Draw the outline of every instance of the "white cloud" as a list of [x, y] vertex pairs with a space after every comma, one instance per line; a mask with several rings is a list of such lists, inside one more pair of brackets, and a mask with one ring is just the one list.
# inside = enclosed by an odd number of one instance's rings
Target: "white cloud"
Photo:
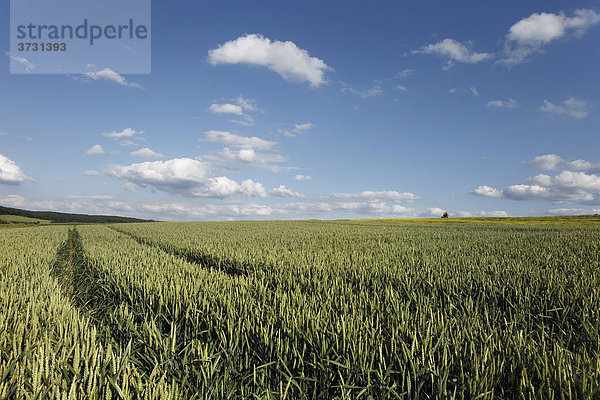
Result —
[[596, 169], [595, 165], [585, 160], [577, 160], [570, 162], [566, 162], [559, 156], [555, 154], [540, 155], [528, 162], [528, 166], [541, 168], [550, 171], [561, 171], [554, 175], [542, 174], [526, 179], [525, 183], [512, 185], [500, 190], [487, 186], [480, 186], [469, 193], [482, 196], [518, 200], [540, 200], [558, 203], [573, 203], [600, 204], [600, 176], [596, 175], [600, 172], [600, 168]]
[[1, 154], [0, 155], [0, 184], [19, 184], [27, 180], [32, 180], [31, 178], [24, 174], [20, 167], [12, 160]]
[[231, 114], [241, 116], [244, 114], [242, 107], [238, 105], [226, 103], [224, 104], [212, 104], [209, 108], [210, 111], [217, 114]]
[[286, 80], [304, 82], [309, 82], [311, 86], [317, 87], [325, 83], [325, 71], [332, 69], [321, 60], [315, 57], [311, 57], [307, 51], [298, 47], [295, 43], [291, 42], [272, 41], [264, 36], [256, 34], [247, 34], [224, 44], [215, 49], [209, 51], [208, 58], [209, 62], [214, 65], [223, 64], [234, 64], [243, 63], [262, 66], [266, 67], [276, 72]]
[[342, 86], [341, 91], [342, 93], [358, 95], [363, 99], [373, 98], [379, 96], [383, 94], [383, 90], [379, 84], [376, 84], [372, 87], [368, 89], [364, 90], [357, 90], [342, 82]]
[[491, 108], [489, 107], [502, 108], [515, 108], [517, 105], [517, 101], [514, 99], [509, 99], [505, 101], [499, 100], [495, 100], [489, 101], [486, 105], [486, 107]]
[[359, 193], [332, 193], [327, 196], [334, 199], [351, 200], [360, 200], [383, 201], [412, 202], [421, 198], [413, 193], [406, 192], [402, 193], [395, 191], [364, 191]]
[[243, 119], [231, 120], [231, 122], [241, 126], [250, 126], [254, 125], [254, 117], [244, 112], [255, 111], [261, 111], [256, 105], [254, 100], [243, 98], [241, 95], [236, 98], [229, 100], [233, 103], [225, 103], [221, 104], [217, 103], [211, 104], [208, 110], [214, 113], [222, 115], [227, 114], [234, 115], [242, 118]]
[[307, 175], [306, 175], [299, 174], [295, 175], [294, 179], [298, 181], [303, 181], [312, 180], [312, 177]]
[[137, 131], [131, 128], [126, 128], [121, 131], [115, 131], [107, 133], [102, 133], [103, 136], [113, 139], [121, 139], [127, 137], [133, 137], [144, 134], [144, 131]]
[[305, 123], [303, 124], [295, 124], [295, 128], [294, 128], [293, 132], [298, 133], [312, 129], [315, 126], [311, 123]]
[[393, 204], [387, 204], [382, 201], [356, 201], [354, 202], [341, 202], [327, 203], [323, 202], [313, 203], [294, 203], [283, 206], [285, 209], [291, 212], [301, 212], [304, 214], [318, 214], [334, 212], [344, 212], [351, 213], [355, 215], [375, 215], [379, 217], [394, 216], [399, 216], [406, 217], [414, 215], [407, 215], [415, 210], [401, 205]]
[[600, 172], [600, 163], [594, 164], [586, 160], [578, 159], [573, 161], [567, 162], [563, 167], [564, 169], [574, 171], [587, 171], [588, 173], [599, 174]]
[[[346, 213], [355, 216], [398, 217], [403, 218], [416, 216], [413, 209], [397, 204], [387, 204], [380, 202], [296, 202], [267, 205], [251, 203], [228, 199], [215, 203], [206, 203], [198, 204], [197, 199], [189, 202], [154, 202], [112, 197], [107, 195], [97, 196], [66, 196], [55, 200], [35, 201], [29, 201], [17, 195], [0, 196], [0, 204], [26, 208], [91, 214], [120, 215], [136, 216], [142, 218], [151, 218], [161, 220], [192, 220], [249, 219], [294, 218], [305, 219], [312, 216], [331, 218], [330, 213]], [[258, 198], [266, 194], [262, 186], [250, 182], [239, 184], [248, 194], [255, 193]], [[214, 188], [213, 191], [221, 193], [238, 189], [234, 184], [231, 189], [221, 188]], [[229, 182], [223, 181], [221, 186], [227, 186]]]
[[248, 180], [238, 183], [226, 177], [210, 177], [210, 164], [187, 158], [181, 158], [162, 161], [145, 162], [132, 164], [128, 166], [116, 165], [110, 165], [104, 172], [105, 174], [142, 187], [149, 186], [157, 190], [194, 197], [218, 197], [241, 196], [254, 196], [263, 197], [267, 195], [261, 184]]
[[114, 82], [120, 85], [135, 88], [144, 88], [140, 84], [133, 82], [128, 82], [126, 78], [114, 71], [109, 68], [104, 69], [97, 72], [88, 72], [84, 75], [96, 81], [101, 80], [105, 80]]
[[233, 99], [238, 105], [242, 107], [243, 110], [248, 111], [254, 111], [263, 112], [257, 106], [255, 100], [251, 99], [247, 99], [240, 95], [237, 98]]
[[17, 195], [8, 195], [4, 196], [0, 196], [0, 204], [5, 206], [14, 207], [21, 207], [25, 203], [25, 199], [21, 196]]
[[439, 218], [443, 216], [443, 215], [446, 211], [440, 208], [436, 207], [432, 207], [427, 209], [420, 213], [421, 218], [422, 217], [429, 218]]
[[544, 174], [539, 174], [534, 177], [526, 179], [526, 183], [541, 186], [550, 186], [552, 183], [552, 177], [548, 175]]
[[533, 182], [529, 182], [533, 184], [519, 184], [509, 186], [501, 191], [491, 188], [493, 191], [487, 192], [479, 190], [481, 186], [470, 193], [482, 196], [489, 197], [504, 198], [514, 200], [545, 200], [555, 202], [575, 202], [577, 203], [594, 201], [594, 196], [579, 188], [570, 187], [566, 186], [562, 187], [556, 184], [556, 182], [550, 182], [550, 186], [544, 186]]
[[449, 214], [454, 217], [464, 218], [468, 217], [472, 217], [472, 213], [467, 211], [459, 211]]
[[475, 86], [471, 86], [469, 89], [470, 94], [472, 94], [474, 96], [479, 96], [479, 93], [476, 87]]
[[556, 208], [550, 209], [545, 211], [544, 214], [549, 215], [555, 216], [568, 215], [585, 215], [600, 214], [600, 209], [595, 209], [573, 208]]
[[85, 170], [83, 173], [84, 176], [94, 176], [99, 175], [99, 171], [95, 170]]
[[396, 74], [396, 77], [400, 77], [402, 78], [407, 77], [413, 74], [414, 70], [415, 69], [406, 68]]
[[290, 131], [291, 130], [287, 130], [279, 129], [279, 133], [280, 133], [288, 137], [294, 137], [301, 133], [305, 132], [312, 129], [315, 126], [311, 123], [305, 123], [301, 124], [295, 124], [293, 129]]
[[591, 169], [594, 165], [588, 161], [586, 160], [578, 159], [573, 161], [572, 161], [565, 164], [565, 169], [571, 170], [575, 170], [584, 171]]
[[402, 206], [404, 205], [392, 204], [389, 211], [392, 214], [404, 214], [409, 213], [414, 211], [414, 209], [408, 207]]
[[523, 19], [512, 25], [506, 36], [504, 47], [504, 58], [499, 61], [509, 67], [522, 63], [534, 54], [542, 52], [544, 46], [555, 40], [565, 37], [570, 34], [574, 34], [574, 36], [581, 36], [587, 29], [596, 24], [600, 23], [600, 15], [592, 10], [580, 9], [575, 11], [573, 17], [568, 17], [562, 13], [557, 14], [547, 13], [535, 13]]
[[200, 206], [193, 206], [181, 203], [144, 203], [140, 205], [141, 209], [163, 216], [168, 215], [172, 215], [179, 218], [189, 219], [208, 218], [212, 219], [217, 218], [225, 218], [229, 217], [242, 218], [247, 217], [254, 218], [269, 217], [273, 215], [287, 214], [285, 210], [279, 209], [275, 209], [269, 206], [257, 204], [249, 203], [219, 204], [208, 204]]
[[138, 150], [130, 152], [131, 155], [136, 156], [147, 158], [162, 158], [163, 154], [155, 152], [149, 148], [145, 147], [147, 148], [142, 148]]
[[86, 150], [86, 154], [89, 155], [93, 155], [104, 154], [105, 152], [101, 145], [97, 144]]
[[246, 137], [234, 134], [224, 131], [211, 130], [206, 132], [205, 133], [205, 140], [211, 142], [227, 144], [227, 145], [249, 149], [254, 149], [265, 150], [270, 149], [276, 145], [276, 142], [266, 140], [256, 137]]
[[403, 91], [407, 91], [407, 90], [406, 86], [401, 85], [397, 85], [396, 88], [397, 89]]
[[558, 175], [552, 177], [551, 184], [561, 188], [572, 188], [588, 190], [600, 191], [600, 176], [589, 174], [583, 172], [563, 171]]
[[501, 198], [502, 196], [502, 192], [495, 188], [485, 185], [483, 185], [478, 187], [469, 193], [471, 193], [479, 196], [488, 197]]
[[[135, 146], [140, 146], [140, 144], [138, 143], [136, 143], [130, 140], [123, 140], [119, 142], [119, 145], [128, 147]], [[143, 139], [141, 138], [136, 138], [141, 140]]]
[[253, 126], [254, 124], [254, 118], [251, 116], [247, 114], [243, 114], [243, 119], [239, 120], [229, 120], [233, 123], [237, 125], [246, 127]]
[[493, 211], [479, 211], [475, 214], [479, 217], [507, 217], [509, 216], [507, 212], [502, 210], [497, 210]]
[[573, 97], [569, 97], [568, 99], [564, 101], [562, 105], [556, 105], [552, 103], [545, 99], [542, 106], [540, 106], [541, 111], [555, 114], [560, 115], [564, 115], [572, 117], [578, 119], [583, 119], [587, 117], [589, 113], [586, 109], [587, 101]]
[[239, 150], [232, 150], [226, 147], [216, 155], [205, 156], [206, 158], [217, 161], [234, 162], [248, 165], [269, 170], [277, 173], [283, 169], [292, 169], [288, 167], [282, 167], [272, 164], [275, 163], [281, 163], [287, 161], [286, 157], [278, 154], [260, 153], [256, 152], [253, 148], [243, 148]]
[[558, 165], [564, 161], [561, 157], [555, 154], [547, 154], [543, 155], [537, 156], [532, 160], [527, 163], [530, 167], [539, 168], [547, 170], [558, 170]]
[[262, 184], [253, 181], [249, 179], [241, 182], [240, 184], [226, 177], [217, 177], [215, 178], [209, 178], [205, 185], [204, 185], [192, 195], [199, 197], [231, 197], [235, 196], [252, 197], [266, 197], [266, 192]]
[[453, 62], [458, 62], [472, 64], [481, 62], [492, 57], [492, 54], [483, 52], [474, 52], [470, 43], [464, 44], [452, 39], [444, 39], [442, 41], [424, 46], [419, 49], [412, 52], [414, 54], [430, 54], [442, 56], [449, 59], [444, 69], [452, 68]]
[[4, 53], [13, 61], [22, 65], [23, 65], [25, 72], [32, 72], [33, 69], [35, 69], [35, 64], [31, 62], [26, 58], [17, 56], [13, 53], [9, 52]]
[[297, 192], [293, 191], [289, 189], [284, 185], [280, 185], [279, 187], [269, 190], [267, 194], [278, 197], [304, 197], [303, 195]]

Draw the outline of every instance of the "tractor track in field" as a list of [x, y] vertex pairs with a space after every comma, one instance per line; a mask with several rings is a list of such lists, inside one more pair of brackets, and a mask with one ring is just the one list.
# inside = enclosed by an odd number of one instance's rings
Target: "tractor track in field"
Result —
[[[98, 331], [98, 338], [106, 345], [117, 345], [123, 349], [129, 348], [129, 354], [142, 354], [148, 350], [150, 344], [134, 329], [147, 323], [146, 316], [152, 314], [152, 310], [145, 305], [134, 302], [128, 294], [137, 291], [142, 291], [138, 288], [132, 287], [123, 288], [109, 273], [100, 270], [91, 265], [86, 256], [84, 247], [76, 228], [69, 230], [68, 237], [58, 248], [55, 260], [51, 267], [51, 275], [59, 282], [67, 296], [75, 306], [88, 316]], [[149, 376], [155, 367], [155, 362], [132, 357], [131, 361], [135, 364], [139, 371]], [[115, 311], [125, 303], [130, 310], [129, 319], [125, 319]], [[170, 327], [162, 327], [162, 334], [169, 334]]]
[[[166, 379], [177, 383], [182, 391], [192, 398], [194, 393], [200, 393], [199, 372], [208, 360], [194, 359], [182, 364], [176, 353], [166, 351], [161, 345], [166, 341], [176, 349], [186, 349], [190, 335], [174, 335], [173, 327], [179, 332], [186, 332], [186, 319], [174, 319], [164, 316], [168, 309], [158, 297], [150, 301], [138, 301], [153, 295], [136, 287], [118, 282], [109, 272], [96, 268], [86, 254], [84, 245], [77, 231], [74, 227], [69, 231], [67, 239], [59, 246], [55, 260], [51, 267], [51, 274], [61, 285], [66, 295], [76, 307], [89, 317], [92, 323], [97, 329], [99, 341], [105, 346], [114, 345], [128, 353], [129, 360], [133, 363], [139, 372], [148, 377], [153, 375], [157, 366]], [[193, 338], [204, 343], [212, 342], [217, 343], [221, 340], [219, 334], [207, 334], [208, 328], [198, 328], [198, 335]], [[251, 371], [244, 370], [235, 372], [235, 380], [240, 384], [252, 376]], [[248, 335], [249, 339], [256, 347], [265, 346], [256, 335]], [[221, 357], [218, 353], [225, 350], [221, 348], [210, 357]], [[269, 368], [274, 375], [278, 370], [269, 364]], [[263, 363], [261, 358], [255, 355], [257, 364]], [[206, 320], [206, 326], [212, 325], [214, 321]], [[129, 311], [125, 313], [120, 312], [123, 307]]]
[[208, 254], [191, 251], [184, 251], [174, 248], [168, 247], [154, 241], [140, 237], [134, 234], [113, 226], [107, 226], [112, 230], [125, 235], [131, 238], [140, 244], [157, 248], [168, 254], [172, 255], [192, 264], [198, 265], [199, 267], [218, 270], [232, 277], [245, 277], [249, 275], [248, 271], [255, 269], [255, 266], [230, 260], [223, 260]]

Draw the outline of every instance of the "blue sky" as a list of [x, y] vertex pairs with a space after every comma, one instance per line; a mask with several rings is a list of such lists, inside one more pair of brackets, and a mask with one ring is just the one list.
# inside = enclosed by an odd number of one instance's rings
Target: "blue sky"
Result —
[[[112, 65], [92, 65], [86, 75], [36, 74], [35, 64], [10, 50], [8, 1], [0, 2], [0, 204], [31, 209], [138, 216], [164, 220], [438, 217], [446, 210], [452, 216], [514, 216], [600, 213], [599, 91], [600, 10], [593, 1], [419, 2], [376, 1], [362, 2], [158, 2], [152, 2], [152, 74], [122, 74]], [[11, 59], [29, 73], [9, 75]]]

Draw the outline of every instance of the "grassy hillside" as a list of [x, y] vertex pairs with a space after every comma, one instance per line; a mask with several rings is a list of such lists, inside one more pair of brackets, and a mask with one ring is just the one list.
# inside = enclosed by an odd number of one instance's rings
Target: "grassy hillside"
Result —
[[13, 224], [44, 224], [51, 223], [51, 221], [47, 220], [32, 218], [27, 217], [18, 215], [0, 215], [0, 223]]
[[35, 224], [37, 220], [38, 224], [47, 223], [118, 223], [141, 222], [150, 222], [150, 220], [117, 216], [95, 215], [77, 214], [56, 212], [44, 211], [32, 211], [0, 206], [0, 223], [19, 224]]

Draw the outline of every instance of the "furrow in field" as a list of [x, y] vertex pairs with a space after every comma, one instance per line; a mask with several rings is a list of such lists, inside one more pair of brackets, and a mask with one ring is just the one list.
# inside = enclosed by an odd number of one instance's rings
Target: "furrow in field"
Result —
[[130, 361], [128, 350], [102, 341], [95, 325], [86, 314], [72, 304], [61, 285], [50, 275], [54, 256], [67, 231], [66, 227], [49, 226], [3, 230], [0, 237], [0, 398], [107, 398], [113, 396], [135, 399], [173, 398], [173, 392], [168, 384], [156, 377], [150, 380], [143, 378]]
[[89, 263], [78, 231], [74, 228], [68, 231], [67, 239], [58, 247], [55, 259], [51, 267], [51, 274], [60, 284], [67, 297], [90, 321], [94, 328], [97, 342], [104, 347], [114, 349], [115, 353], [120, 355], [123, 364], [121, 368], [132, 369], [140, 384], [130, 391], [127, 385], [124, 389], [115, 384], [113, 387], [121, 397], [149, 395], [158, 398], [177, 395], [177, 388], [170, 387], [167, 374], [152, 361], [138, 356], [146, 351], [146, 343], [134, 327], [141, 325], [145, 322], [142, 316], [145, 311], [140, 309], [142, 305], [132, 304], [126, 292], [139, 290], [132, 286], [126, 290], [117, 283], [110, 274], [95, 267]]
[[109, 226], [111, 229], [128, 236], [143, 245], [147, 245], [159, 248], [165, 252], [181, 258], [186, 261], [200, 266], [206, 268], [213, 268], [222, 271], [227, 274], [233, 276], [246, 276], [249, 269], [253, 269], [249, 264], [228, 260], [220, 259], [212, 255], [203, 253], [196, 251], [188, 251], [172, 246], [150, 240], [114, 226]]

